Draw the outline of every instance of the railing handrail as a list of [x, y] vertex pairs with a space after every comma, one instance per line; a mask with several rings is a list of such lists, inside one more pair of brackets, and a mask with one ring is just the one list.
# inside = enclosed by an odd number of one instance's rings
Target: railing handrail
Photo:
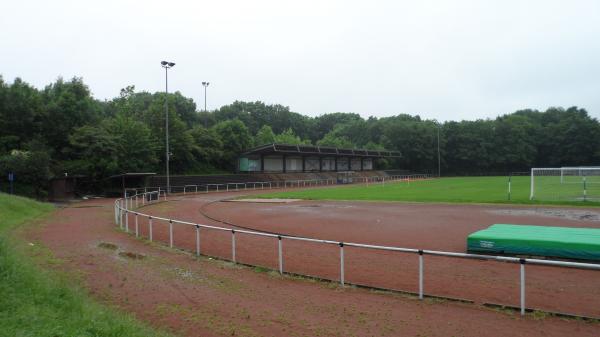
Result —
[[[313, 182], [334, 182], [338, 179], [333, 177], [331, 178], [301, 179], [289, 179], [283, 180], [261, 181], [231, 182], [197, 184], [171, 185], [171, 191], [178, 190], [187, 191], [187, 188], [194, 187], [200, 188], [201, 187], [209, 187], [222, 186], [250, 184], [262, 184], [266, 185], [268, 184], [277, 186], [284, 185]], [[433, 176], [429, 174], [408, 174], [406, 175], [392, 175], [380, 176], [382, 175], [352, 177], [352, 179], [362, 182], [370, 182], [375, 181], [379, 182], [384, 181], [408, 179], [412, 178], [421, 179], [431, 178]], [[141, 190], [154, 189], [161, 190], [165, 190], [166, 186], [150, 186], [152, 187], [132, 188], [126, 188], [125, 191], [134, 191], [138, 192]]]
[[[281, 237], [287, 239], [322, 243], [339, 245], [341, 243], [348, 246], [381, 250], [396, 251], [411, 253], [417, 253], [421, 252], [426, 255], [430, 255], [476, 259], [496, 260], [506, 262], [520, 263], [524, 262], [530, 264], [568, 267], [582, 269], [589, 269], [600, 270], [600, 264], [551, 260], [512, 257], [508, 256], [486, 255], [421, 249], [378, 245], [330, 240], [280, 234], [275, 234], [249, 230], [234, 229], [236, 232], [259, 236], [272, 237]], [[161, 217], [130, 210], [124, 208], [118, 203], [125, 198], [120, 198], [115, 201], [116, 206], [121, 210], [125, 212], [152, 218], [158, 220], [168, 221], [181, 224], [195, 226], [199, 226], [203, 228], [228, 231], [232, 231], [232, 228], [221, 227]], [[145, 194], [158, 193], [158, 191], [152, 191], [128, 197], [130, 199]]]

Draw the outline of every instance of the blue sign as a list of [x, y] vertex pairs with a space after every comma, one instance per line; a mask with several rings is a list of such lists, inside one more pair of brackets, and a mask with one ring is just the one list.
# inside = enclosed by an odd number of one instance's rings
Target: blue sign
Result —
[[14, 175], [11, 171], [8, 175], [8, 180], [11, 182], [15, 181], [14, 180]]

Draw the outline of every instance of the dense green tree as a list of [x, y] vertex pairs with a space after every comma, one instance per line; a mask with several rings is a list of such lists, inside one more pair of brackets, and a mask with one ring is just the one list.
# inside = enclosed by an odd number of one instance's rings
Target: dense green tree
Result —
[[194, 155], [198, 163], [197, 172], [207, 172], [209, 173], [219, 169], [219, 165], [223, 156], [223, 143], [221, 139], [214, 128], [207, 129], [199, 125], [188, 131], [190, 135], [193, 139], [195, 144], [194, 151]]
[[255, 137], [254, 142], [255, 146], [258, 146], [273, 143], [275, 142], [275, 135], [272, 129], [269, 125], [263, 125], [258, 131]]
[[6, 85], [0, 76], [0, 131], [0, 153], [22, 148], [23, 144], [33, 137], [40, 134], [40, 130], [42, 122], [41, 118], [43, 109], [42, 100], [39, 91], [24, 82], [20, 78], [16, 78], [12, 85]]
[[322, 146], [328, 146], [342, 148], [354, 148], [354, 144], [347, 137], [343, 136], [338, 136], [335, 132], [331, 132], [326, 134], [323, 138], [317, 142], [317, 145]]
[[42, 92], [42, 97], [44, 108], [41, 114], [40, 119], [41, 130], [48, 145], [55, 150], [58, 159], [69, 159], [62, 155], [70, 144], [69, 135], [73, 133], [74, 129], [89, 124], [95, 124], [99, 122], [101, 117], [101, 104], [92, 97], [88, 87], [83, 82], [82, 78], [74, 78], [67, 82], [60, 77], [56, 82], [46, 87]]
[[362, 121], [360, 115], [352, 113], [344, 113], [339, 112], [335, 113], [324, 114], [314, 118], [314, 125], [312, 134], [311, 139], [316, 142], [324, 137], [328, 133], [332, 131], [335, 127], [340, 125], [345, 124], [352, 122]]
[[223, 155], [220, 163], [221, 167], [229, 169], [234, 169], [236, 165], [237, 156], [242, 152], [252, 146], [252, 136], [243, 122], [237, 119], [220, 122], [213, 127], [213, 129], [220, 137], [223, 145]]
[[294, 145], [305, 144], [311, 144], [309, 140], [303, 140], [298, 136], [297, 136], [291, 128], [288, 128], [281, 133], [275, 136], [275, 142], [278, 143]]
[[155, 169], [158, 162], [155, 153], [158, 146], [151, 137], [151, 131], [145, 124], [123, 114], [119, 114], [115, 117], [107, 120], [101, 126], [113, 137], [118, 167], [121, 173], [130, 172], [149, 172]]
[[[15, 177], [14, 193], [37, 197], [39, 198], [45, 196], [49, 178], [51, 177], [50, 168], [50, 157], [47, 152], [37, 151], [12, 150], [11, 153], [0, 156], [0, 176], [7, 177], [8, 173], [13, 173]], [[5, 184], [4, 192], [8, 192], [8, 183]]]
[[118, 160], [117, 138], [104, 128], [90, 125], [86, 125], [73, 130], [73, 132], [68, 138], [70, 145], [68, 150], [68, 154], [71, 159], [64, 162], [63, 171], [68, 174], [81, 174], [85, 175], [93, 180], [99, 180], [114, 174], [121, 173]]

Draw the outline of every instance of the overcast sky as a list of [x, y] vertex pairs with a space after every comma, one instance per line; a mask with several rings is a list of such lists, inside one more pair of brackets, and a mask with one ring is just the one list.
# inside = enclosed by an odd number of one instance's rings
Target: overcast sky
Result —
[[208, 81], [208, 109], [214, 109], [237, 100], [285, 104], [293, 111], [313, 116], [329, 112], [356, 112], [365, 117], [407, 113], [440, 120], [455, 120], [493, 117], [523, 108], [544, 109], [550, 106], [577, 106], [585, 108], [596, 118], [600, 118], [600, 1], [506, 1], [364, 1], [261, 0], [161, 1], [76, 1], [56, 0], [50, 1], [0, 0], [0, 74], [11, 83], [18, 76], [39, 88], [59, 78], [83, 77], [97, 99], [109, 99], [118, 95], [120, 88], [134, 84], [137, 90], [155, 91], [164, 90], [164, 72], [160, 65], [162, 59], [177, 63], [169, 74], [169, 86], [196, 101], [199, 109], [203, 108], [204, 96], [201, 81]]

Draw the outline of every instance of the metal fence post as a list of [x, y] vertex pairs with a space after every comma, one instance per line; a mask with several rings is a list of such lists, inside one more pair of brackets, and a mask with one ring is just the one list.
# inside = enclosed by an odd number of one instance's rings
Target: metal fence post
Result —
[[127, 233], [129, 232], [128, 219], [129, 218], [128, 213], [129, 213], [127, 209], [125, 212], [125, 229]]
[[170, 248], [173, 248], [173, 221], [171, 220], [169, 220], [169, 242]]
[[199, 256], [200, 256], [200, 226], [196, 225], [196, 255]]
[[135, 232], [136, 238], [139, 237], [139, 231], [138, 218], [138, 214], [136, 211], [135, 216]]
[[232, 229], [231, 231], [232, 235], [232, 260], [235, 264], [236, 262], [236, 253], [235, 236], [235, 230]]
[[153, 227], [152, 218], [153, 217], [149, 216], [148, 224], [149, 228], [149, 241], [152, 242], [153, 240]]
[[343, 287], [344, 285], [344, 246], [343, 242], [341, 242], [339, 243], [340, 251], [340, 282]]
[[118, 214], [118, 223], [121, 230], [123, 229], [123, 211], [120, 205], [117, 206]]
[[423, 290], [423, 250], [419, 250], [418, 252], [419, 256], [419, 299], [422, 300], [424, 291]]
[[283, 274], [283, 265], [282, 246], [282, 237], [280, 236], [278, 236], [278, 245], [279, 269], [280, 274]]
[[524, 259], [520, 259], [520, 310], [521, 316], [525, 315], [525, 266], [526, 260]]

